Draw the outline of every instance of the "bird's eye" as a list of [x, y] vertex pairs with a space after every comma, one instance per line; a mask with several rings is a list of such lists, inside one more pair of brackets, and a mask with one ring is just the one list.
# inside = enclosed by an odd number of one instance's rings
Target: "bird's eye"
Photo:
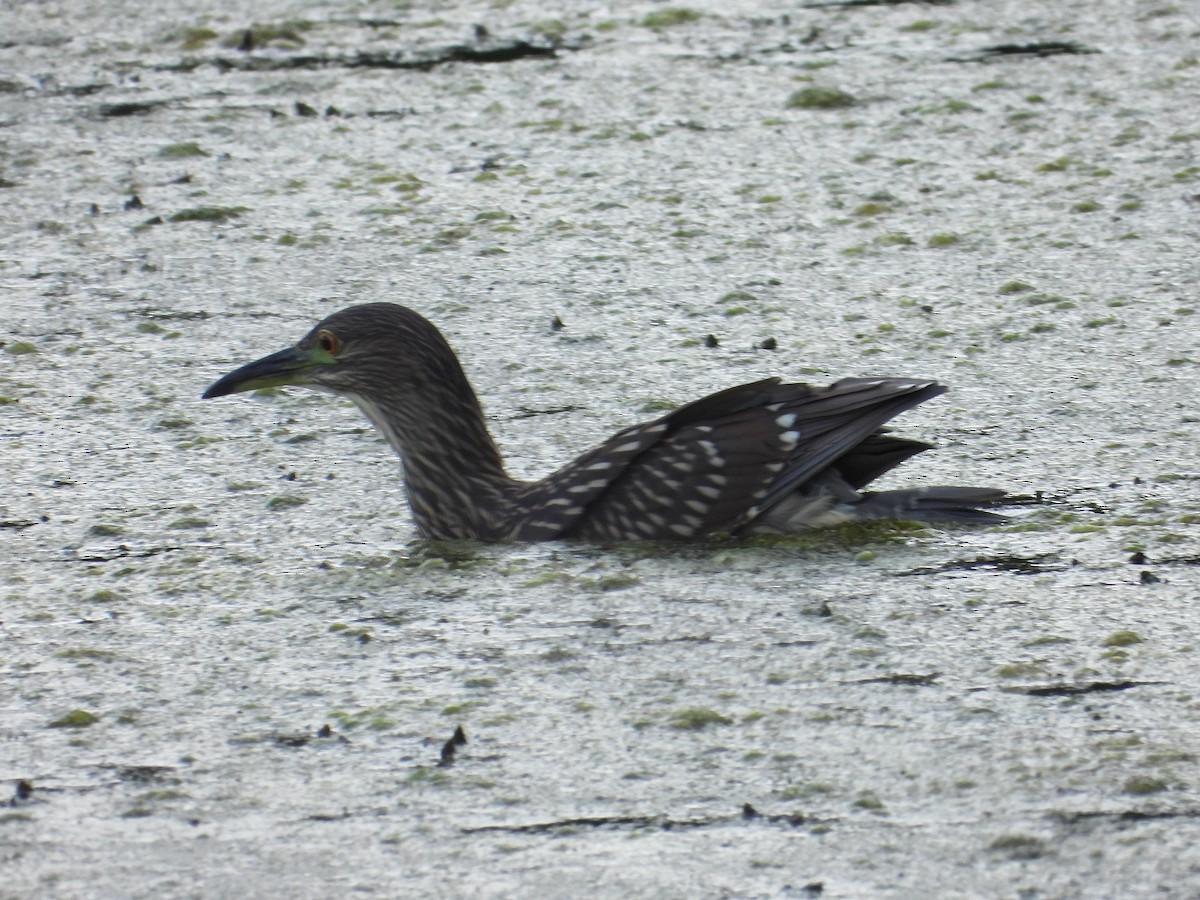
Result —
[[337, 354], [340, 349], [340, 342], [334, 334], [327, 330], [321, 330], [317, 336], [317, 344], [321, 350], [331, 355]]

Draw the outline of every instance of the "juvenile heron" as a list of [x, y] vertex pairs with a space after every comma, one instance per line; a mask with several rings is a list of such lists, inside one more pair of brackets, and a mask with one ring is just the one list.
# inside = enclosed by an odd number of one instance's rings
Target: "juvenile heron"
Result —
[[233, 371], [206, 389], [204, 399], [281, 384], [307, 386], [349, 398], [364, 412], [400, 456], [410, 504], [419, 533], [428, 538], [500, 541], [570, 539], [599, 541], [693, 539], [717, 533], [793, 532], [855, 520], [884, 519], [986, 523], [1004, 519], [984, 509], [1004, 501], [1002, 490], [942, 486], [871, 492], [860, 490], [877, 477], [932, 445], [892, 436], [881, 426], [898, 414], [946, 391], [933, 381], [898, 378], [851, 378], [823, 387], [783, 383], [776, 378], [749, 383], [707, 396], [653, 421], [629, 427], [539, 482], [524, 482], [508, 477], [476, 396], [450, 346], [436, 327], [413, 310], [387, 302], [348, 307], [324, 319], [296, 345]]

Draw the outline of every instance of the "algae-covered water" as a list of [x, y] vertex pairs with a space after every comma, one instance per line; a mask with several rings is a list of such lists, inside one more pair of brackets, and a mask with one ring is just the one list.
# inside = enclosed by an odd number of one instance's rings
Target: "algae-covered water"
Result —
[[[1200, 638], [1199, 160], [1200, 21], [1185, 3], [728, 4], [336, 3], [274, 1], [246, 4], [27, 3], [7, 9], [0, 42], [0, 453], [7, 489], [0, 499], [0, 897], [130, 896], [1070, 897], [1193, 896], [1200, 885], [1197, 643]], [[873, 374], [937, 377], [953, 391], [896, 422], [901, 432], [939, 444], [887, 481], [1001, 486], [1022, 498], [1009, 525], [976, 530], [886, 528], [776, 541], [674, 547], [424, 545], [416, 540], [394, 457], [349, 404], [299, 391], [200, 402], [202, 389], [230, 368], [291, 343], [331, 310], [376, 299], [405, 303], [437, 322], [461, 355], [515, 475], [539, 477], [621, 427], [719, 388], [770, 375], [817, 381]]]

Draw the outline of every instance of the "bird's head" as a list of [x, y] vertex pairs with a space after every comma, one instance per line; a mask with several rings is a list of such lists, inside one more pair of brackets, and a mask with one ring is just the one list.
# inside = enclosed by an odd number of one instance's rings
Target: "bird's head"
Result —
[[410, 397], [432, 384], [456, 384], [465, 381], [460, 365], [439, 331], [423, 317], [411, 310], [392, 303], [373, 303], [346, 308], [325, 318], [295, 345], [238, 368], [211, 385], [202, 396], [206, 399], [257, 389], [289, 385], [304, 386], [339, 394], [385, 400], [394, 393]]

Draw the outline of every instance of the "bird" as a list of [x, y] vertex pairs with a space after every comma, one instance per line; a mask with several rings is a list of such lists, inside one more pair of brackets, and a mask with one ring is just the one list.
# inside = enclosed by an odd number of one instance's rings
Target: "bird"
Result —
[[719, 391], [652, 420], [629, 427], [539, 481], [520, 481], [508, 475], [478, 399], [454, 351], [437, 327], [416, 311], [394, 303], [376, 302], [352, 306], [329, 315], [293, 346], [236, 369], [213, 383], [202, 395], [204, 400], [267, 387], [304, 386], [348, 398], [365, 414], [400, 457], [408, 500], [418, 533], [425, 539], [505, 542], [563, 540], [598, 542], [697, 540], [758, 533], [793, 533], [864, 520], [914, 520], [932, 523], [997, 523], [1006, 518], [990, 509], [1005, 502], [1004, 490], [957, 486], [929, 486], [879, 491], [863, 490], [879, 476], [933, 445], [892, 435], [884, 425], [895, 416], [947, 391], [937, 381], [894, 377], [842, 379], [823, 387], [768, 378]]

